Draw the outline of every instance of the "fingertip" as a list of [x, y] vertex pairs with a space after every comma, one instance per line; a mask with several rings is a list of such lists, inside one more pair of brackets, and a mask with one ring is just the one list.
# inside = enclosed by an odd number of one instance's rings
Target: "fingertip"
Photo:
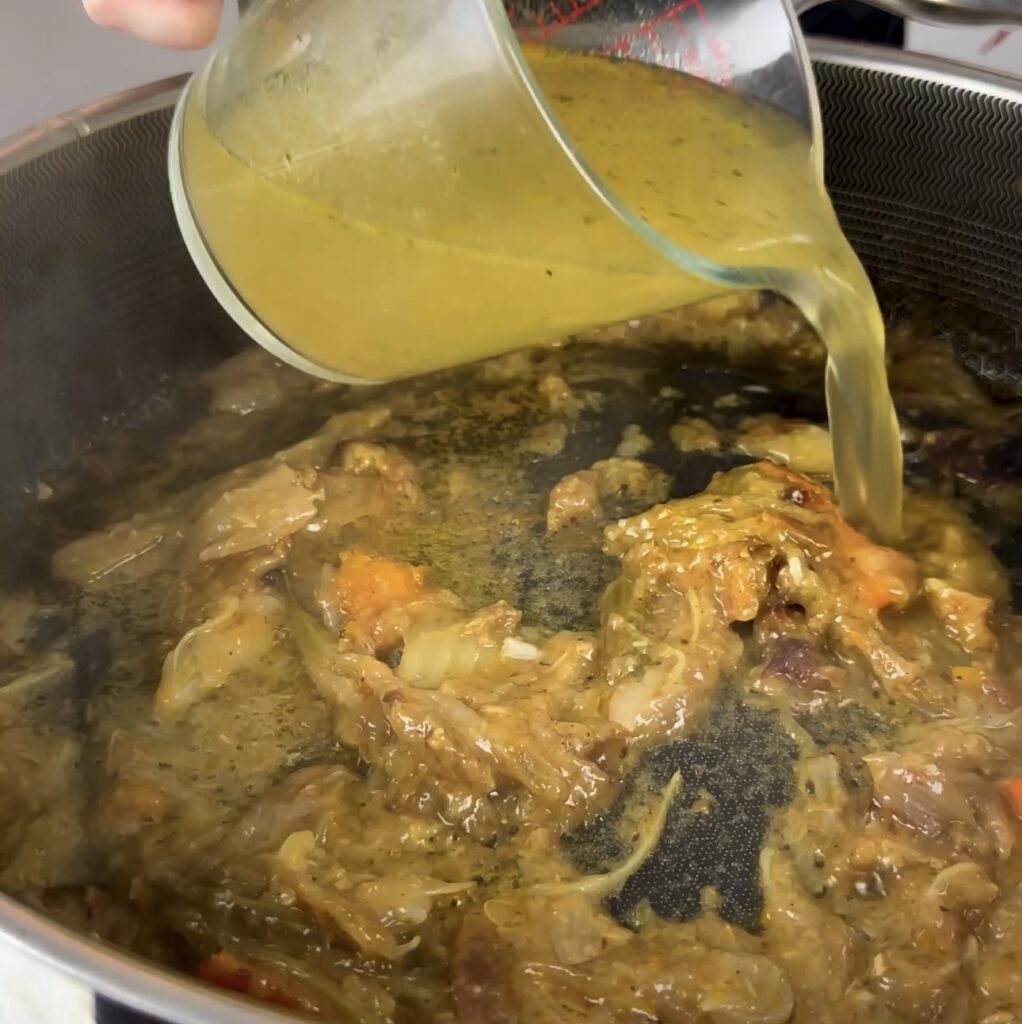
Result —
[[202, 49], [214, 40], [219, 27], [221, 4], [220, 0], [83, 0], [84, 8], [89, 17], [99, 25], [126, 33], [154, 45], [176, 49]]
[[113, 10], [117, 5], [117, 0], [83, 0], [83, 4], [86, 14], [97, 24], [103, 27], [116, 28]]

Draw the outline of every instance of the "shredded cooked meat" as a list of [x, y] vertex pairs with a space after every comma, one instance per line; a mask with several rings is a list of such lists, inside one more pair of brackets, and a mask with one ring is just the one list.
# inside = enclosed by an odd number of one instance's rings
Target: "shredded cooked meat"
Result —
[[816, 424], [789, 421], [775, 415], [748, 418], [739, 423], [738, 450], [753, 457], [772, 460], [804, 474], [833, 476], [833, 456], [828, 429]]
[[[727, 385], [732, 401], [691, 400], [659, 336], [683, 326], [696, 341], [749, 363], [757, 337], [819, 353], [785, 305], [752, 299], [604, 332], [599, 342], [509, 356], [460, 373], [363, 392], [315, 384], [251, 352], [209, 374], [210, 416], [168, 444], [165, 466], [113, 487], [103, 529], [69, 538], [53, 557], [54, 588], [0, 597], [0, 886], [64, 921], [247, 997], [321, 1018], [373, 1024], [819, 1024], [1004, 1024], [1022, 1017], [1022, 647], [1005, 576], [980, 531], [940, 487], [910, 494], [900, 549], [879, 546], [842, 522], [829, 487], [829, 437], [819, 422], [780, 420], [762, 374]], [[913, 375], [900, 340], [898, 372]]]

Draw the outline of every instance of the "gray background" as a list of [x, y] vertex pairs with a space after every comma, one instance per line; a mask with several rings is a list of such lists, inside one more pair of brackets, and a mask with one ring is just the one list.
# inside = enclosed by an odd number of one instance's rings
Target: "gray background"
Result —
[[[195, 68], [202, 59], [201, 55], [176, 53], [154, 49], [120, 35], [94, 26], [83, 12], [79, 0], [0, 0], [0, 138], [81, 104], [133, 86]], [[228, 21], [233, 21], [233, 0], [227, 0], [230, 11]]]

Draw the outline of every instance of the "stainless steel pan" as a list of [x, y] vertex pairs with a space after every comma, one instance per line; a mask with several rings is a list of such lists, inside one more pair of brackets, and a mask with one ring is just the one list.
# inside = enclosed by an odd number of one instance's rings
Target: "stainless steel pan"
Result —
[[[40, 571], [47, 554], [39, 526], [37, 483], [67, 466], [95, 435], [114, 424], [144, 421], [169, 426], [188, 414], [175, 399], [175, 383], [185, 371], [216, 362], [244, 342], [206, 292], [179, 241], [167, 193], [164, 149], [171, 108], [182, 82], [169, 80], [50, 121], [0, 147], [0, 552], [0, 586]], [[1000, 342], [994, 366], [1002, 384], [1022, 379], [1017, 332], [1022, 312], [1022, 82], [905, 54], [828, 43], [814, 53], [825, 123], [830, 184], [847, 231], [878, 280], [968, 302], [995, 323]], [[70, 999], [55, 1018], [73, 1024], [93, 1019], [93, 994], [100, 993], [171, 1023], [244, 1024], [283, 1019], [274, 1011], [233, 1000], [63, 930], [0, 896], [0, 971], [29, 963], [46, 972], [47, 981], [30, 983], [34, 1000]], [[12, 1024], [46, 1019], [19, 998], [13, 983], [0, 979], [0, 1022], [6, 1006]], [[911, 14], [946, 6], [938, 0], [884, 0], [890, 9]], [[955, 8], [965, 19], [971, 6], [962, 0]], [[1013, 13], [1022, 13], [1013, 0], [1002, 0]]]

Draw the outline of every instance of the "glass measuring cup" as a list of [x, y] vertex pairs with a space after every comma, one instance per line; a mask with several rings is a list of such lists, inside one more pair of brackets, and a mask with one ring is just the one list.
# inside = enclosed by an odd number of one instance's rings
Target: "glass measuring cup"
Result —
[[[701, 249], [685, 219], [665, 230], [628, 205], [562, 123], [535, 76], [521, 43], [614, 57], [677, 69], [785, 111], [820, 166], [819, 119], [807, 55], [788, 0], [513, 0], [506, 7], [497, 0], [258, 0], [244, 9], [236, 34], [187, 88], [176, 113], [170, 148], [171, 193], [186, 243], [209, 287], [246, 333], [283, 360], [322, 377], [368, 383], [438, 369], [743, 287], [766, 287], [771, 268], [720, 264]], [[668, 111], [662, 131], [673, 131]]]

